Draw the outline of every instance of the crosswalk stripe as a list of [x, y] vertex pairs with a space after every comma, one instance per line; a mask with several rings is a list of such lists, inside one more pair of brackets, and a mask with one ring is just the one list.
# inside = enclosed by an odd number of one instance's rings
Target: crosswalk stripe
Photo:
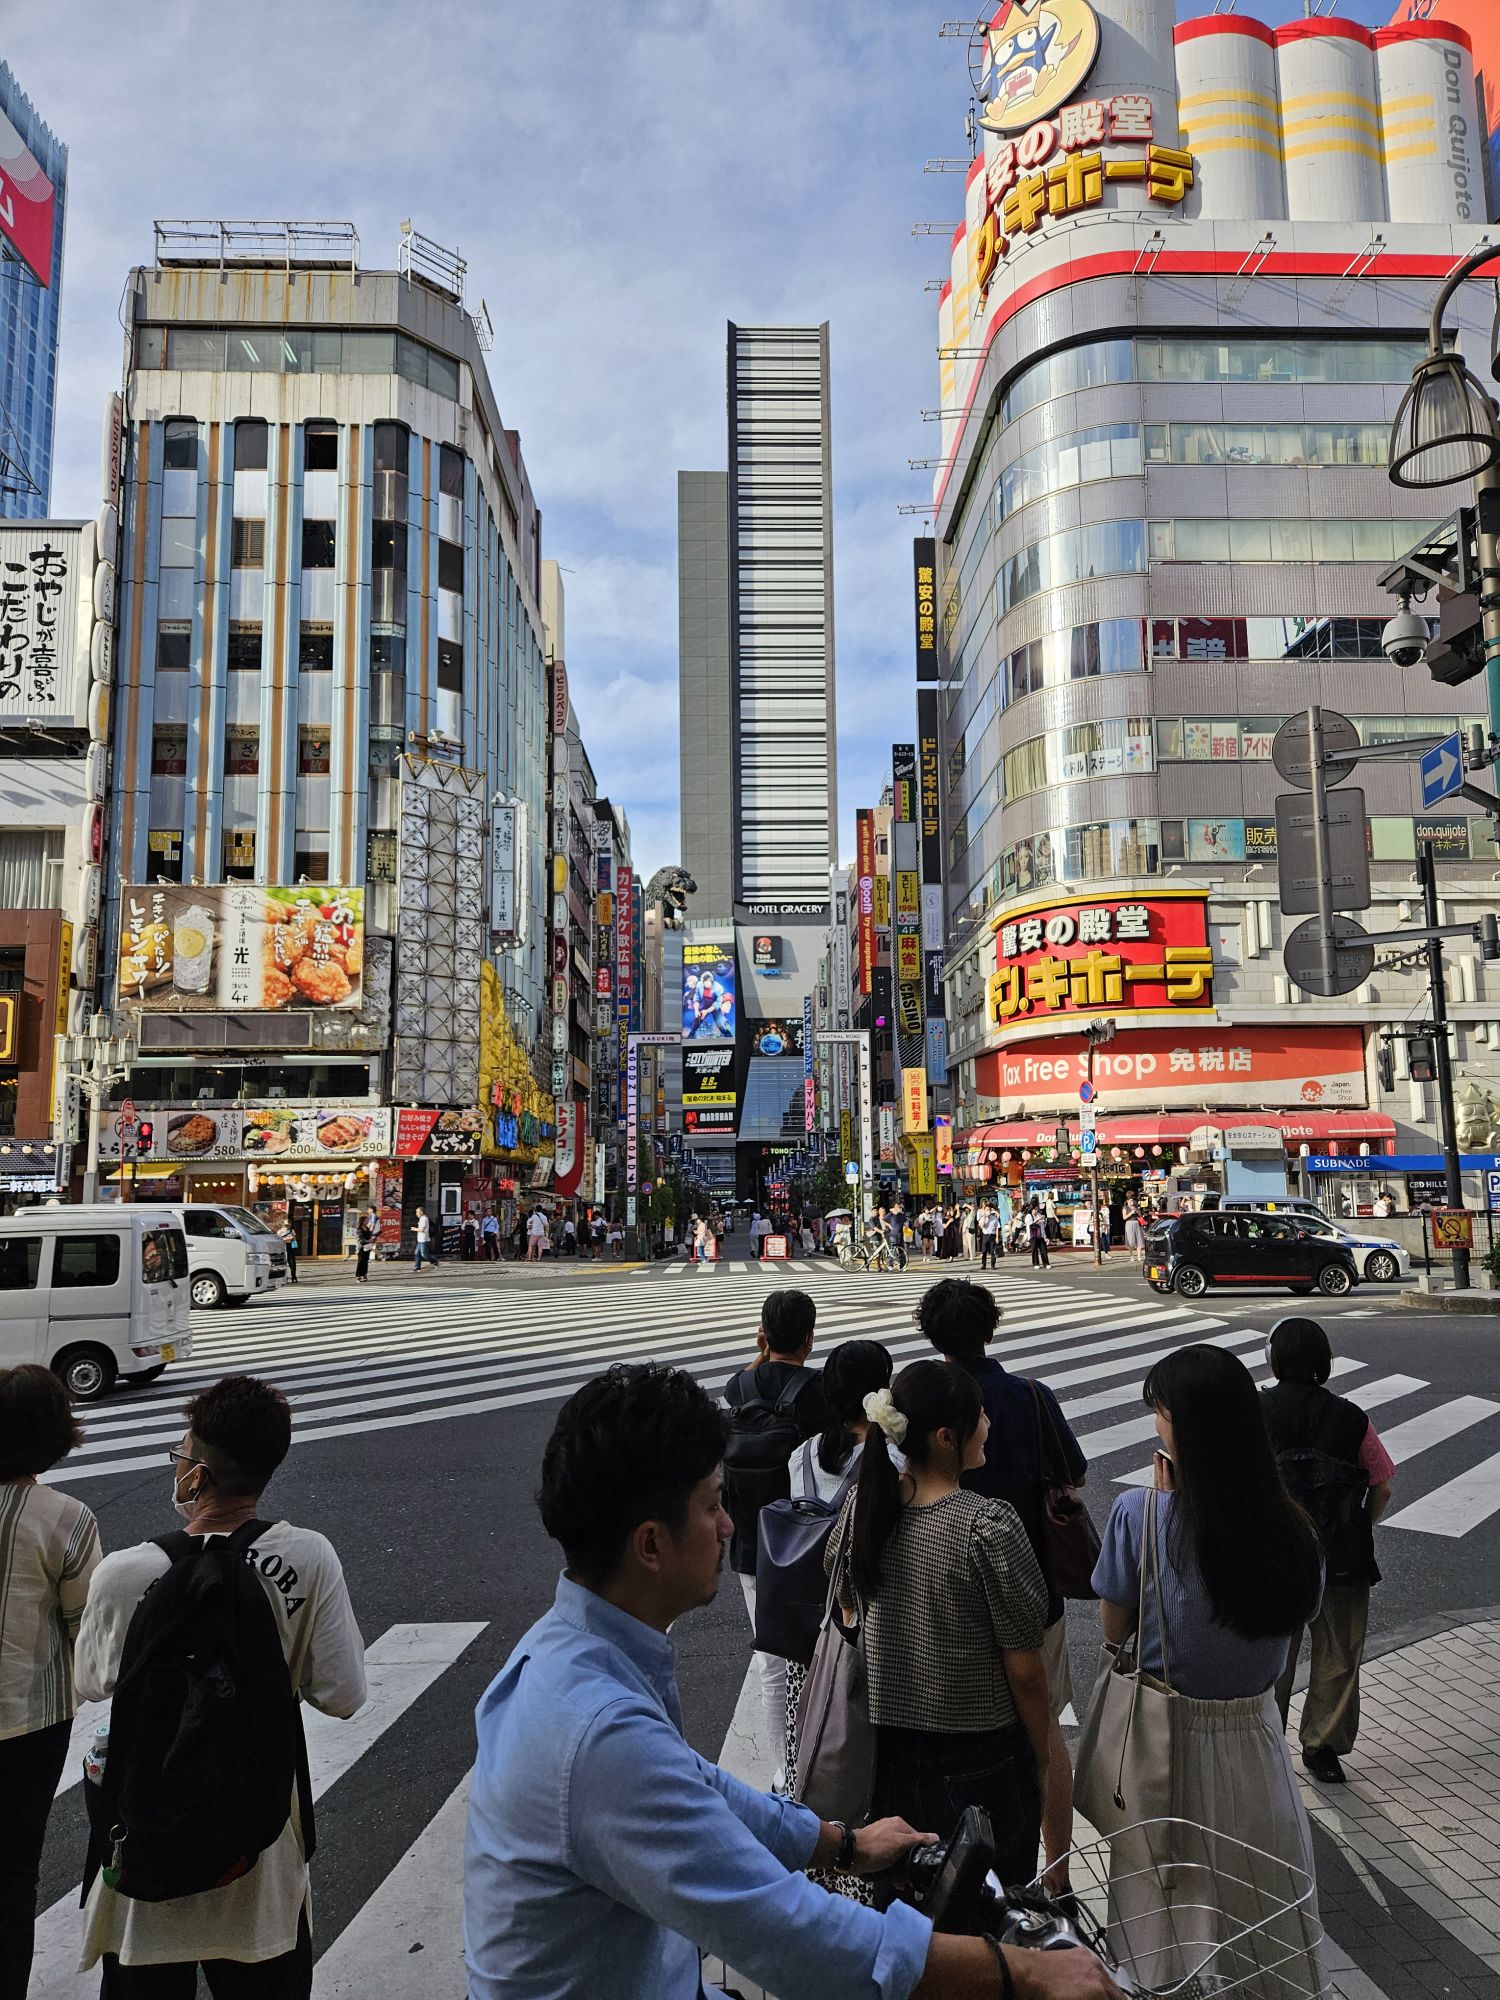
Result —
[[[1355, 1398], [1360, 1408], [1367, 1411], [1425, 1388], [1427, 1384], [1423, 1379], [1397, 1374], [1360, 1387]], [[1154, 1477], [1153, 1464], [1148, 1465], [1118, 1476], [1114, 1482], [1123, 1486], [1142, 1487], [1151, 1484]], [[1347, 1371], [1352, 1364], [1335, 1359], [1332, 1370], [1336, 1374]], [[1269, 1376], [1261, 1378], [1262, 1382], [1270, 1380]]]
[[[315, 1800], [344, 1775], [487, 1628], [484, 1621], [393, 1625], [366, 1649], [368, 1701], [354, 1717], [342, 1721], [308, 1708], [303, 1709], [311, 1787]], [[76, 1887], [38, 1917], [31, 1991], [37, 2000], [95, 2000], [100, 1972], [76, 1970], [81, 1934], [81, 1911]]]
[[1500, 1412], [1500, 1403], [1473, 1396], [1465, 1396], [1454, 1399], [1415, 1416], [1383, 1435], [1383, 1441], [1398, 1469], [1420, 1453], [1445, 1442], [1450, 1438]]
[[447, 2000], [466, 1989], [463, 1956], [463, 1867], [469, 1781], [467, 1774], [394, 1868], [316, 1963], [313, 1981], [314, 2000], [361, 2000], [391, 1990], [392, 1968], [400, 1965], [400, 2000]]
[[1450, 1538], [1462, 1537], [1500, 1511], [1500, 1454], [1496, 1454], [1472, 1466], [1399, 1511], [1384, 1518], [1381, 1526], [1428, 1533]]
[[[1100, 1430], [1079, 1432], [1079, 1441], [1092, 1460], [1149, 1440], [1155, 1433], [1156, 1418], [1153, 1411]], [[1340, 1356], [1334, 1361], [1332, 1373], [1336, 1376], [1347, 1375], [1361, 1370], [1366, 1364]], [[1267, 1370], [1255, 1375], [1257, 1386], [1264, 1386], [1273, 1379]]]

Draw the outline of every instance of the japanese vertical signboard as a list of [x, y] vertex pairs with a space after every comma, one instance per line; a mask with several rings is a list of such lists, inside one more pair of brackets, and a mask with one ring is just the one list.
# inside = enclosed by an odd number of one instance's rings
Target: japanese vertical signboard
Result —
[[946, 1079], [947, 1057], [945, 1009], [946, 1001], [943, 974], [945, 936], [940, 808], [940, 767], [937, 689], [930, 687], [917, 688], [919, 812], [919, 850], [921, 885], [921, 940], [923, 954], [928, 1076], [931, 1084], [941, 1084]]
[[815, 1124], [816, 1090], [814, 1064], [814, 1028], [812, 995], [804, 998], [803, 1013], [804, 1111], [804, 1131], [812, 1134]]
[[0, 724], [36, 720], [86, 727], [93, 614], [95, 529], [92, 521], [80, 528], [53, 524], [0, 528]]
[[915, 744], [896, 744], [892, 752], [893, 804], [892, 846], [893, 868], [893, 978], [898, 1060], [902, 1070], [922, 1068], [925, 1078], [926, 1056], [924, 977], [918, 831], [918, 762]]
[[934, 683], [939, 679], [936, 631], [936, 546], [933, 538], [917, 538], [914, 542], [914, 578], [916, 677], [919, 683]]
[[503, 802], [494, 805], [492, 820], [491, 880], [491, 935], [494, 940], [514, 939], [517, 929], [517, 805]]
[[857, 810], [856, 815], [859, 987], [862, 995], [868, 995], [871, 990], [874, 955], [874, 899], [875, 847], [873, 814], [867, 810]]
[[631, 866], [622, 862], [617, 868], [614, 910], [614, 999], [620, 1075], [617, 1098], [617, 1116], [625, 1121], [633, 1146], [636, 1123], [634, 1064], [628, 1061], [628, 1045], [632, 1016], [634, 956], [633, 951], [633, 912], [634, 872]]

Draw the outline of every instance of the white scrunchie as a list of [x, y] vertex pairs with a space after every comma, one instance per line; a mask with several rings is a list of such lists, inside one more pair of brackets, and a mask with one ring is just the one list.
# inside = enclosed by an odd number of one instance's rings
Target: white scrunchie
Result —
[[891, 1442], [899, 1448], [904, 1442], [908, 1428], [908, 1419], [896, 1408], [889, 1388], [867, 1393], [863, 1400], [863, 1407], [866, 1418], [881, 1429]]

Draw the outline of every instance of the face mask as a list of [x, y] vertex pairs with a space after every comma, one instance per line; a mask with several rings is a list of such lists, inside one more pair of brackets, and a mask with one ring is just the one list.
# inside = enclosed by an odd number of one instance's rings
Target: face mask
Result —
[[194, 1509], [194, 1501], [179, 1498], [177, 1475], [174, 1470], [172, 1482], [172, 1507], [180, 1518], [186, 1522], [191, 1521]]

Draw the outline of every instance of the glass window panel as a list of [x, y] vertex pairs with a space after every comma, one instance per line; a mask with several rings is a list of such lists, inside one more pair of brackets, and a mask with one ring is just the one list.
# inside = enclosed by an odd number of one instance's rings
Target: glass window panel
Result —
[[[1272, 554], [1272, 523], [1267, 520], [1239, 519], [1228, 522], [1228, 553], [1233, 561], [1270, 561]], [[1179, 543], [1183, 524], [1179, 523]]]
[[234, 466], [236, 470], [264, 470], [267, 466], [268, 438], [268, 423], [262, 420], [242, 419], [234, 425]]
[[167, 330], [167, 366], [172, 369], [217, 372], [224, 367], [225, 337], [222, 330], [175, 327]]
[[190, 666], [191, 644], [191, 632], [186, 629], [158, 629], [156, 663], [158, 671], [184, 671]]
[[342, 333], [341, 370], [346, 373], [387, 373], [391, 371], [394, 353], [394, 334], [386, 332], [352, 331], [346, 330]]
[[1160, 822], [1160, 849], [1162, 859], [1166, 861], [1180, 861], [1186, 858], [1184, 831], [1184, 822], [1167, 820]]
[[165, 354], [165, 329], [161, 327], [143, 326], [138, 328], [136, 336], [136, 366], [142, 369], [158, 369], [163, 366]]
[[1183, 757], [1189, 761], [1208, 761], [1212, 758], [1213, 724], [1207, 720], [1189, 718], [1183, 720]]
[[1157, 718], [1156, 725], [1157, 755], [1160, 760], [1181, 760], [1185, 757], [1183, 725], [1181, 719], [1167, 718]]
[[195, 561], [197, 545], [197, 529], [195, 520], [187, 517], [164, 517], [161, 524], [161, 546], [160, 561], [164, 567], [185, 568], [191, 573]]
[[1162, 560], [1171, 559], [1174, 549], [1173, 523], [1169, 521], [1153, 521], [1148, 524], [1148, 541], [1149, 553], [1152, 560]]
[[195, 421], [170, 420], [164, 425], [163, 442], [163, 470], [196, 470], [198, 462], [198, 427]]
[[194, 576], [191, 568], [170, 568], [160, 570], [158, 586], [158, 617], [175, 621], [191, 621], [195, 605]]
[[1377, 815], [1370, 818], [1372, 859], [1383, 861], [1410, 861], [1415, 859], [1416, 849], [1414, 826], [1410, 818]]
[[1352, 521], [1324, 519], [1311, 524], [1314, 558], [1321, 561], [1351, 561], [1354, 557], [1354, 525]]
[[[1203, 519], [1179, 519], [1174, 523], [1173, 552], [1176, 560], [1227, 560], [1230, 554], [1230, 523], [1223, 520]], [[1244, 523], [1234, 523], [1235, 527], [1243, 527]]]
[[1237, 721], [1231, 720], [1216, 721], [1211, 722], [1211, 743], [1210, 756], [1212, 761], [1237, 761], [1239, 754], [1239, 729]]
[[304, 469], [308, 471], [321, 471], [336, 470], [338, 466], [338, 426], [326, 423], [310, 423], [304, 426], [303, 444], [304, 450]]
[[457, 400], [459, 389], [459, 371], [457, 362], [432, 350], [427, 351], [427, 386], [435, 393], [452, 400]]
[[1165, 462], [1169, 456], [1168, 426], [1161, 424], [1147, 424], [1144, 431], [1145, 443], [1145, 456], [1148, 463]]
[[228, 329], [225, 336], [225, 367], [230, 372], [283, 372], [283, 343], [281, 330], [273, 328], [250, 328], [237, 326]]

